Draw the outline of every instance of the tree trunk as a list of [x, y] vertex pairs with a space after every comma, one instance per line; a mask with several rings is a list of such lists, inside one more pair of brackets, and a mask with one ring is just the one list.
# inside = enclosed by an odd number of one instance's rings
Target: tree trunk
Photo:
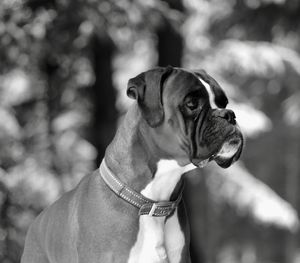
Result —
[[93, 115], [91, 140], [98, 152], [96, 162], [97, 168], [105, 154], [105, 149], [112, 139], [115, 133], [118, 114], [116, 107], [116, 91], [113, 86], [112, 79], [112, 58], [114, 53], [115, 47], [113, 42], [109, 36], [103, 32], [102, 34], [94, 34], [91, 40], [91, 53], [95, 78], [95, 82], [92, 88], [92, 99], [94, 107], [94, 113]]
[[[158, 29], [156, 33], [158, 38], [157, 48], [158, 52], [158, 66], [165, 66], [172, 65], [170, 66], [180, 67], [183, 53], [183, 38], [178, 29], [175, 29], [171, 23], [168, 18], [163, 18], [163, 23]], [[181, 0], [176, 0], [172, 1], [168, 0], [164, 0], [169, 4], [170, 8], [174, 9], [178, 11], [183, 12], [184, 10], [183, 5]]]

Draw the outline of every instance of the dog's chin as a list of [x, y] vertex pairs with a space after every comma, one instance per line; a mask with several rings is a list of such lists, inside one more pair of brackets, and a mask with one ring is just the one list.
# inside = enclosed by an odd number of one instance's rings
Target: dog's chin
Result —
[[203, 160], [199, 160], [197, 161], [193, 160], [192, 163], [199, 168], [204, 168], [209, 162], [214, 161], [221, 167], [224, 168], [228, 168], [234, 161], [235, 163], [235, 159], [234, 157], [230, 158], [225, 158], [219, 157], [212, 155], [211, 157]]
[[197, 158], [192, 160], [192, 163], [198, 167], [201, 168], [205, 167], [210, 161], [215, 161], [219, 166], [223, 168], [227, 168], [236, 161], [238, 160], [241, 154], [243, 146], [243, 139], [240, 135], [236, 136], [236, 135], [229, 138], [228, 138], [224, 141], [220, 148], [210, 155], [209, 157], [205, 158]]
[[233, 136], [226, 140], [223, 144], [220, 150], [213, 158], [213, 159], [219, 166], [223, 168], [227, 168], [236, 161], [238, 160], [241, 154], [243, 146], [243, 139], [240, 135], [238, 136]]
[[219, 158], [221, 157], [216, 157], [214, 160], [219, 166], [223, 168], [227, 168], [234, 162], [234, 158], [227, 159]]

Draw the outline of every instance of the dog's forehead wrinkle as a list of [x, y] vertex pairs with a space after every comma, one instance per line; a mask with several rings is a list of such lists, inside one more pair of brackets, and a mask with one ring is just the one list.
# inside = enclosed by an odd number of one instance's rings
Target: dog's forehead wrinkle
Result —
[[183, 71], [179, 71], [178, 73], [173, 75], [167, 80], [165, 88], [163, 92], [163, 101], [167, 101], [170, 103], [182, 101], [189, 92], [196, 91], [202, 89], [206, 90], [203, 86], [198, 78], [193, 74], [189, 72]]
[[198, 78], [193, 74], [189, 72], [184, 71], [180, 71], [170, 77], [170, 82], [175, 82], [171, 84], [182, 84], [180, 85], [185, 86], [184, 84], [189, 83], [189, 85], [192, 85], [197, 83], [198, 82], [199, 82]]

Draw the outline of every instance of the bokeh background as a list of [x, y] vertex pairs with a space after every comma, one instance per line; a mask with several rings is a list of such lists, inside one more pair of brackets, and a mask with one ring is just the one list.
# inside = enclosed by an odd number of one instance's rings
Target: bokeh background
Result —
[[234, 110], [247, 141], [241, 161], [225, 171], [211, 164], [206, 168], [188, 175], [185, 193], [190, 218], [192, 239], [191, 249], [194, 262], [223, 263], [300, 263], [300, 245], [298, 231], [300, 156], [300, 4], [298, 0], [167, 0], [0, 0], [0, 262], [7, 263], [19, 262], [28, 226], [40, 211], [77, 184], [80, 179], [98, 166], [107, 145], [113, 137], [119, 120], [132, 102], [125, 95], [127, 80], [141, 72], [155, 66], [180, 66], [190, 69], [202, 68], [215, 77], [230, 98], [229, 108]]

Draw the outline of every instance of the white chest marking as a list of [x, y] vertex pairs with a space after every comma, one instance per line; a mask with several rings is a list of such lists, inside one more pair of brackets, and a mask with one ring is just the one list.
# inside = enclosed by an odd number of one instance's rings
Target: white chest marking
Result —
[[[177, 210], [165, 223], [165, 217], [153, 217], [146, 215], [141, 216], [139, 219], [139, 230], [136, 242], [130, 251], [128, 263], [178, 263], [181, 258], [181, 254], [185, 243], [185, 239], [180, 227]], [[196, 167], [190, 164], [184, 167], [179, 166], [176, 161], [164, 160], [158, 163], [158, 168], [153, 180], [140, 192], [147, 197], [157, 201], [169, 200], [170, 197], [176, 185], [180, 179], [183, 173], [195, 168]]]
[[218, 108], [215, 103], [215, 98], [214, 93], [213, 93], [211, 88], [209, 84], [202, 79], [200, 77], [199, 79], [201, 82], [205, 87], [208, 93], [209, 97], [210, 104], [212, 108]]

